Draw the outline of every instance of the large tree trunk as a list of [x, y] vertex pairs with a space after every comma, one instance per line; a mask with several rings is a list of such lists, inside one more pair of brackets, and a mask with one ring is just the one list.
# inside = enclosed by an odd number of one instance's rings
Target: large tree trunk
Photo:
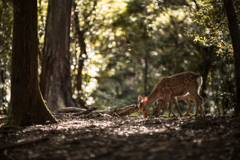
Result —
[[42, 69], [40, 85], [41, 90], [44, 98], [47, 102], [47, 104], [50, 110], [54, 110], [71, 106], [75, 106], [75, 103], [72, 97], [71, 75], [70, 70], [70, 53], [69, 51], [70, 39], [69, 35], [70, 31], [70, 19], [72, 3], [72, 0], [49, 0], [47, 18], [46, 26], [44, 47], [42, 63]]
[[232, 41], [232, 43], [234, 54], [234, 62], [236, 79], [237, 87], [237, 103], [235, 106], [235, 116], [240, 116], [240, 65], [238, 65], [240, 61], [240, 28], [239, 30], [237, 15], [234, 8], [232, 0], [224, 0], [224, 5], [227, 15], [228, 21], [228, 25]]
[[21, 126], [35, 124], [43, 124], [47, 121], [56, 122], [55, 118], [51, 114], [43, 101], [38, 85], [38, 74], [37, 39], [37, 0], [26, 0], [22, 1], [18, 0], [13, 0], [14, 12], [13, 39], [12, 63], [11, 82], [11, 99], [10, 110], [7, 125], [19, 125]]

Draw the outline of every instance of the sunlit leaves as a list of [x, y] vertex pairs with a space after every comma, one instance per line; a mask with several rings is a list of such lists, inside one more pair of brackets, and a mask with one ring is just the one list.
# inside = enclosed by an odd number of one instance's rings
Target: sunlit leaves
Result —
[[38, 23], [38, 39], [39, 43], [38, 48], [39, 46], [40, 55], [41, 55], [43, 51], [42, 52], [44, 45], [44, 41], [45, 31], [46, 21], [47, 13], [48, 1], [46, 0], [38, 0], [38, 4], [37, 2], [38, 8], [38, 21], [37, 19]]
[[[211, 112], [219, 114], [221, 113], [226, 114], [232, 114], [232, 109], [236, 102], [236, 90], [234, 86], [236, 85], [234, 72], [233, 61], [233, 50], [230, 36], [229, 34], [227, 18], [223, 4], [223, 1], [219, 1], [209, 0], [204, 1], [198, 0], [197, 3], [199, 9], [194, 11], [192, 14], [193, 22], [197, 24], [198, 28], [188, 31], [189, 35], [195, 37], [194, 41], [199, 42], [205, 46], [213, 46], [218, 49], [215, 51], [216, 61], [212, 64], [212, 68], [208, 78], [210, 88], [209, 86], [208, 90], [205, 93], [211, 97], [215, 97], [213, 102], [211, 99], [209, 104]], [[235, 7], [239, 7], [239, 4], [235, 3]]]
[[[217, 1], [211, 0], [203, 1], [197, 0], [197, 4], [200, 8], [197, 12], [193, 11], [193, 17], [194, 21], [193, 22], [197, 23], [199, 25], [205, 27], [201, 30], [197, 30], [193, 31], [195, 37], [195, 41], [199, 41], [205, 45], [214, 45], [218, 47], [220, 49], [216, 52], [218, 53], [222, 53], [226, 52], [230, 53], [230, 56], [233, 52], [229, 33], [227, 26], [227, 19], [225, 11], [223, 6], [223, 2], [221, 1]], [[204, 38], [199, 37], [199, 36], [203, 36]]]

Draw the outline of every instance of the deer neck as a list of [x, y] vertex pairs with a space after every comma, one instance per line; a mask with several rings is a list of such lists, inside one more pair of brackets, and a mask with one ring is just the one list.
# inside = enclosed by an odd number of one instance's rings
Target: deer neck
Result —
[[147, 105], [149, 106], [150, 105], [158, 99], [160, 98], [158, 94], [158, 92], [156, 88], [154, 88], [154, 89], [148, 97]]

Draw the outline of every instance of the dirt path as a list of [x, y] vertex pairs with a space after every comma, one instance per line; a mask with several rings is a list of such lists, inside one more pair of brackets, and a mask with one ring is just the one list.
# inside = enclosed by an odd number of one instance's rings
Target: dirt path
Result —
[[[11, 159], [53, 159], [66, 160], [77, 159], [116, 160], [159, 159], [169, 160], [182, 159], [201, 159], [205, 160], [207, 159], [240, 160], [240, 119], [229, 117], [207, 117], [203, 118], [199, 117], [177, 118], [155, 118], [151, 117], [146, 119], [138, 117], [117, 118], [107, 117], [100, 117], [93, 119], [81, 119], [77, 116], [74, 116], [70, 113], [66, 114], [55, 114], [55, 117], [59, 120], [59, 124], [37, 125], [15, 129], [6, 129], [0, 128], [0, 160]], [[0, 124], [6, 121], [6, 117], [0, 116]]]

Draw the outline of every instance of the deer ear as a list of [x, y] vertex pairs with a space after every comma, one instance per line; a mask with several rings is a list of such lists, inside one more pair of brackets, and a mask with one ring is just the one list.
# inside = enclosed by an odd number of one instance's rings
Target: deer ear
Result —
[[139, 94], [138, 99], [141, 103], [142, 99], [142, 98]]
[[144, 99], [144, 102], [147, 102], [148, 100], [148, 98], [146, 96]]

